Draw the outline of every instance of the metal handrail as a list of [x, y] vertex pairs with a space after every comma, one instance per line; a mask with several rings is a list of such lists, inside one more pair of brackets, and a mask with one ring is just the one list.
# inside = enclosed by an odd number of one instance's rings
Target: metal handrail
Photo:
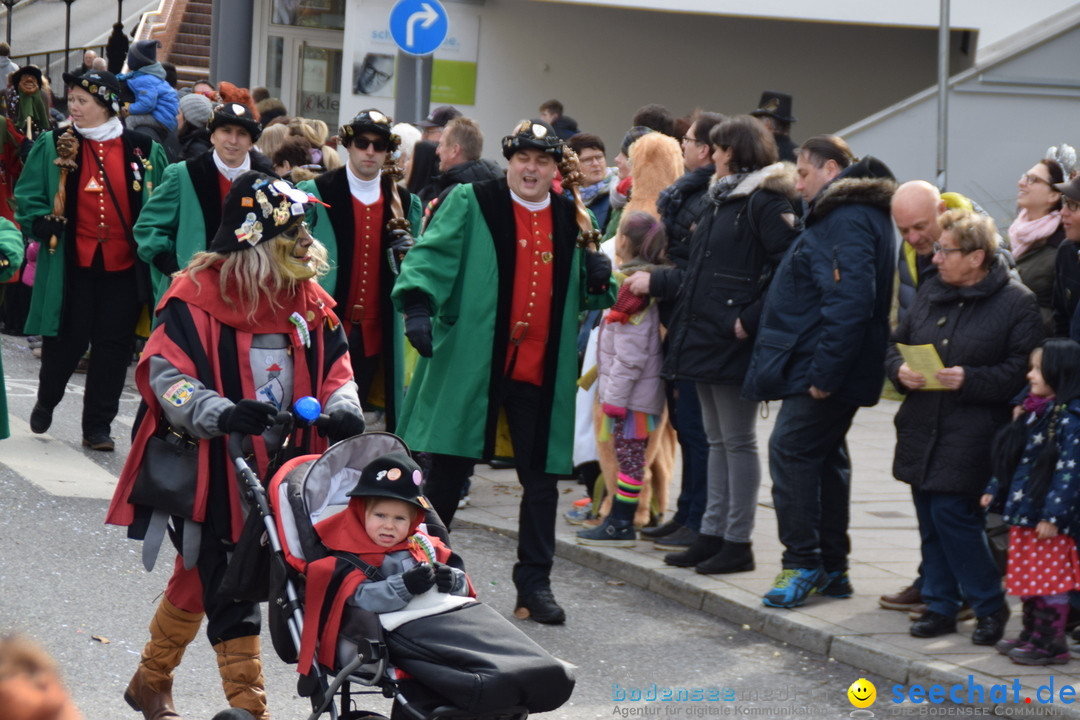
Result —
[[[50, 79], [50, 84], [54, 84], [53, 78], [60, 78], [64, 69], [64, 48], [21, 55], [12, 55], [10, 59], [21, 67], [28, 64], [34, 64], [41, 68], [45, 76]], [[82, 63], [82, 57], [86, 50], [94, 50], [99, 56], [103, 57], [107, 45], [93, 45], [82, 47], [71, 47], [68, 54], [69, 60], [68, 67], [79, 67]], [[34, 62], [35, 58], [44, 58], [44, 63]], [[52, 72], [54, 64], [58, 65], [56, 72]], [[72, 58], [76, 59], [74, 63], [69, 62]]]

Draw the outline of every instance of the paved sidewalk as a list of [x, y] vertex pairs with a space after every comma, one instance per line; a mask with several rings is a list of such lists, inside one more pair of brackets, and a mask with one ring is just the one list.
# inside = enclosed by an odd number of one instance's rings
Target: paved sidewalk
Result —
[[[655, 550], [651, 542], [640, 540], [634, 549], [600, 549], [577, 545], [573, 534], [579, 529], [560, 517], [582, 494], [576, 482], [560, 481], [560, 515], [557, 525], [557, 554], [700, 610], [749, 627], [768, 636], [872, 672], [904, 685], [968, 685], [970, 676], [985, 687], [1008, 684], [1011, 701], [1015, 680], [1021, 684], [1020, 703], [1030, 696], [1035, 704], [1037, 688], [1053, 683], [1055, 716], [1080, 718], [1080, 705], [1064, 705], [1057, 699], [1061, 686], [1080, 684], [1080, 660], [1047, 668], [1019, 666], [989, 648], [970, 643], [975, 621], [960, 623], [957, 634], [927, 640], [910, 637], [908, 614], [880, 609], [876, 598], [906, 586], [914, 579], [919, 560], [917, 524], [908, 486], [893, 479], [891, 471], [895, 434], [892, 420], [900, 403], [884, 400], [877, 407], [860, 409], [848, 437], [853, 463], [851, 518], [851, 578], [857, 594], [850, 599], [831, 599], [813, 594], [804, 606], [790, 611], [764, 607], [760, 601], [780, 570], [780, 552], [767, 465], [767, 441], [772, 429], [772, 419], [759, 421], [758, 434], [763, 466], [763, 479], [753, 543], [757, 569], [748, 573], [708, 576], [663, 564], [664, 551]], [[514, 535], [520, 494], [515, 472], [478, 465], [472, 484], [470, 506], [457, 513], [457, 519]], [[1020, 629], [1019, 599], [1009, 598], [1013, 608], [1008, 637], [1016, 636]], [[678, 494], [680, 474], [676, 471], [670, 492], [672, 505]], [[890, 688], [877, 688], [880, 699], [891, 698]]]

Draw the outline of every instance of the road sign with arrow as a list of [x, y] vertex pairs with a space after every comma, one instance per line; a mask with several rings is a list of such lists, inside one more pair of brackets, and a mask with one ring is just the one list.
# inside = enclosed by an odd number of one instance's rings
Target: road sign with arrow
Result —
[[428, 55], [438, 49], [445, 39], [448, 31], [448, 22], [446, 10], [438, 0], [399, 0], [393, 7], [390, 14], [390, 32], [398, 47], [404, 52], [414, 55]]

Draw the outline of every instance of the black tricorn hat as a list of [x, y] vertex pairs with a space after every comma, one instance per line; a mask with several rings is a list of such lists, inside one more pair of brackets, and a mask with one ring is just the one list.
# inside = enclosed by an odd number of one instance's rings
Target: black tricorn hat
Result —
[[214, 107], [207, 125], [207, 129], [212, 132], [219, 127], [232, 124], [237, 125], [245, 129], [251, 137], [252, 142], [256, 142], [261, 135], [262, 126], [255, 118], [253, 111], [243, 104], [232, 102], [223, 102]]
[[339, 136], [347, 148], [355, 137], [364, 132], [371, 132], [381, 136], [387, 140], [391, 152], [395, 151], [400, 143], [400, 137], [393, 133], [391, 129], [393, 122], [392, 118], [376, 109], [367, 109], [360, 112], [347, 124], [339, 127]]
[[257, 171], [248, 171], [235, 178], [225, 198], [222, 210], [222, 220], [208, 248], [209, 252], [226, 253], [252, 248], [261, 242], [275, 237], [305, 218], [306, 205], [317, 201], [307, 193], [299, 190], [286, 181]]
[[793, 123], [798, 121], [792, 114], [792, 95], [771, 91], [764, 91], [762, 95], [757, 108], [749, 114], [753, 116], [767, 116], [772, 117], [782, 122]]
[[517, 151], [528, 149], [536, 149], [549, 154], [553, 156], [556, 162], [562, 162], [565, 146], [563, 140], [557, 135], [552, 126], [541, 120], [521, 120], [510, 135], [504, 137], [502, 141], [503, 156], [509, 160]]
[[425, 506], [421, 497], [422, 472], [419, 466], [406, 452], [395, 452], [382, 455], [369, 462], [363, 469], [357, 485], [346, 495], [358, 497], [386, 497], [400, 500], [423, 509]]
[[91, 70], [80, 76], [76, 76], [69, 73], [63, 73], [63, 80], [70, 87], [78, 87], [90, 94], [95, 100], [114, 115], [119, 114], [120, 108], [119, 98], [120, 92], [120, 84], [116, 76], [105, 70]]

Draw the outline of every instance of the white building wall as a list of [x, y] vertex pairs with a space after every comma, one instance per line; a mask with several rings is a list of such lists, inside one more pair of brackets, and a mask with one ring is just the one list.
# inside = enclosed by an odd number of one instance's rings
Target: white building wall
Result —
[[[478, 12], [480, 17], [479, 59], [476, 106], [460, 109], [479, 122], [487, 137], [485, 156], [498, 156], [498, 140], [522, 117], [537, 117], [539, 103], [551, 98], [560, 99], [582, 129], [601, 135], [613, 156], [636, 108], [654, 101], [682, 116], [698, 107], [733, 114], [753, 110], [763, 89], [793, 93], [795, 115], [800, 119], [792, 134], [796, 141], [848, 125], [930, 85], [936, 76], [936, 31], [924, 29], [753, 19], [517, 0], [489, 0], [481, 5], [447, 4], [449, 12]], [[971, 64], [971, 57], [955, 51], [953, 68], [962, 69]], [[342, 100], [342, 121], [360, 108]], [[953, 46], [960, 47], [961, 37], [957, 32]], [[362, 2], [353, 0], [351, 12]]]
[[[1080, 28], [1076, 28], [1009, 60], [953, 84], [949, 100], [947, 188], [971, 196], [987, 209], [1002, 228], [1014, 219], [1017, 178], [1043, 157], [1047, 147], [1065, 142], [1080, 148], [1080, 124], [1077, 120], [1080, 96]], [[934, 182], [936, 165], [937, 94], [930, 90], [902, 106], [841, 132], [858, 154], [870, 153], [885, 161], [901, 181], [919, 178]]]

